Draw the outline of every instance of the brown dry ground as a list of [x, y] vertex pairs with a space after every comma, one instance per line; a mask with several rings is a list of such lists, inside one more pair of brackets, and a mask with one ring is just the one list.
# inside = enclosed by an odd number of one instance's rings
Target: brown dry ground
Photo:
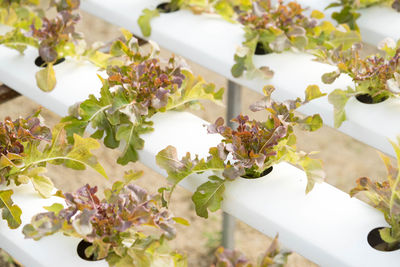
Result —
[[[321, 151], [318, 155], [324, 162], [324, 167], [327, 174], [327, 182], [346, 192], [354, 186], [354, 182], [358, 177], [365, 176], [377, 178], [385, 176], [385, 171], [375, 150], [329, 127], [324, 127], [313, 134], [297, 131], [298, 141], [298, 148], [305, 151]], [[178, 226], [178, 238], [171, 243], [173, 247], [188, 254], [189, 266], [209, 266], [212, 259], [212, 251], [218, 243], [221, 226], [221, 212], [214, 213], [208, 220], [197, 217], [190, 199], [191, 194], [180, 188], [175, 193], [172, 202], [172, 209], [176, 216], [185, 217], [191, 222], [190, 227]], [[110, 180], [106, 180], [91, 170], [80, 172], [57, 167], [50, 167], [49, 176], [53, 178], [57, 187], [65, 191], [75, 190], [86, 183], [93, 185], [98, 185], [101, 189], [111, 185], [113, 181], [122, 177], [124, 171], [132, 169], [139, 170], [144, 170], [144, 177], [138, 181], [138, 184], [153, 192], [160, 186], [165, 185], [165, 178], [140, 163], [130, 164], [124, 167], [117, 165], [115, 161], [119, 153], [102, 147], [97, 152], [98, 157], [108, 173]], [[271, 239], [262, 234], [243, 223], [238, 222], [235, 233], [236, 247], [253, 259], [262, 253], [270, 243]], [[89, 42], [98, 41], [107, 41], [120, 35], [117, 28], [87, 14], [83, 12], [83, 21], [80, 26], [80, 30], [84, 32]], [[23, 96], [21, 96], [0, 106], [0, 119], [8, 115], [12, 117], [20, 116], [26, 116], [36, 109], [39, 105]], [[201, 75], [218, 86], [225, 87], [227, 80], [191, 62], [188, 62], [195, 74]], [[194, 113], [210, 122], [215, 120], [218, 116], [224, 116], [225, 109], [213, 104], [205, 103], [205, 109]], [[260, 99], [261, 95], [244, 87], [243, 94], [242, 112], [249, 114], [248, 105]], [[295, 253], [290, 257], [288, 266], [296, 267], [317, 266], [315, 264]], [[49, 125], [54, 125], [61, 118], [48, 110], [44, 110], [42, 114]], [[261, 119], [266, 115], [260, 113], [253, 117]], [[167, 51], [163, 50], [161, 56], [171, 55]]]

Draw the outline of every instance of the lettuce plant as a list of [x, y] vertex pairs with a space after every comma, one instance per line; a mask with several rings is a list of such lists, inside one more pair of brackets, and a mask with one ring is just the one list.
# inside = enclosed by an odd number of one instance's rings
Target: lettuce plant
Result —
[[386, 249], [390, 250], [391, 248], [396, 247], [400, 244], [400, 175], [399, 171], [400, 161], [400, 138], [397, 138], [397, 143], [390, 141], [393, 147], [397, 157], [397, 167], [392, 165], [390, 158], [383, 154], [379, 153], [387, 169], [387, 179], [382, 182], [374, 182], [366, 177], [359, 178], [357, 181], [357, 186], [350, 191], [350, 195], [353, 196], [360, 192], [364, 192], [370, 200], [375, 208], [379, 209], [383, 214], [385, 219], [390, 226], [382, 228], [379, 232], [382, 240], [386, 242]]
[[333, 12], [331, 17], [335, 20], [340, 24], [346, 24], [353, 30], [359, 31], [359, 28], [356, 22], [361, 15], [358, 11], [360, 9], [366, 8], [374, 6], [390, 6], [396, 11], [400, 12], [400, 0], [338, 0], [338, 1], [330, 4], [326, 9], [337, 7], [341, 7], [341, 10], [338, 12]]
[[169, 146], [157, 154], [156, 163], [168, 173], [167, 180], [173, 184], [172, 191], [181, 180], [194, 173], [201, 173], [212, 170], [214, 174], [208, 177], [208, 181], [198, 187], [192, 198], [195, 205], [197, 215], [208, 218], [208, 210], [213, 211], [219, 210], [225, 188], [225, 183], [236, 179], [241, 176], [247, 178], [257, 178], [263, 176], [265, 171], [275, 164], [284, 161], [300, 166], [305, 170], [308, 180], [306, 192], [310, 191], [316, 182], [324, 178], [321, 161], [310, 158], [308, 154], [296, 151], [296, 138], [292, 128], [297, 125], [304, 130], [314, 131], [322, 126], [322, 118], [318, 115], [303, 117], [298, 116], [294, 112], [298, 107], [324, 95], [319, 90], [318, 86], [309, 86], [306, 91], [306, 96], [305, 100], [298, 99], [281, 103], [273, 101], [270, 96], [274, 89], [271, 85], [264, 88], [266, 100], [258, 102], [251, 106], [252, 111], [268, 110], [267, 121], [260, 122], [255, 120], [251, 120], [246, 116], [240, 115], [234, 120], [238, 125], [235, 130], [225, 125], [221, 117], [215, 123], [208, 126], [208, 132], [212, 134], [221, 134], [223, 138], [221, 143], [216, 147], [210, 147], [208, 158], [200, 158], [196, 155], [193, 160], [189, 152], [180, 160], [177, 156], [176, 147]]
[[243, 254], [239, 251], [235, 250], [231, 250], [220, 247], [216, 250], [215, 255], [215, 263], [210, 267], [284, 267], [287, 263], [288, 256], [290, 256], [291, 252], [284, 250], [281, 251], [278, 241], [278, 236], [276, 236], [273, 241], [264, 254], [260, 256], [257, 263], [252, 262]]
[[[190, 9], [193, 13], [197, 14], [205, 12], [217, 14], [229, 21], [241, 23], [244, 27], [245, 39], [243, 46], [238, 48], [234, 57], [235, 63], [231, 69], [233, 77], [240, 77], [246, 70], [250, 79], [256, 75], [260, 75], [267, 78], [271, 78], [274, 72], [264, 65], [258, 69], [253, 65], [253, 56], [255, 52], [270, 53], [274, 52], [278, 53], [287, 50], [306, 51], [312, 53], [321, 48], [329, 50], [340, 46], [343, 49], [347, 49], [355, 42], [360, 41], [360, 37], [358, 33], [350, 30], [347, 26], [342, 26], [337, 28], [331, 23], [327, 21], [322, 21], [324, 14], [316, 10], [312, 12], [310, 16], [303, 14], [304, 9], [296, 2], [291, 2], [283, 5], [283, 1], [279, 1], [277, 6], [273, 5], [270, 0], [256, 0], [252, 1], [244, 0], [214, 0], [216, 1], [171, 0], [167, 4], [171, 10], [184, 9]], [[151, 18], [159, 16], [159, 10], [153, 10], [145, 9], [142, 16], [137, 20], [144, 36], [149, 36], [151, 33], [150, 22]]]
[[76, 132], [82, 133], [89, 125], [96, 130], [92, 137], [99, 139], [104, 138], [104, 144], [110, 148], [117, 148], [123, 140], [123, 153], [118, 159], [118, 163], [124, 165], [138, 160], [137, 150], [142, 149], [145, 141], [139, 135], [153, 130], [150, 118], [156, 113], [179, 109], [198, 104], [198, 100], [205, 99], [221, 103], [224, 89], [215, 90], [215, 85], [206, 83], [201, 77], [196, 77], [188, 70], [183, 68], [181, 63], [171, 57], [165, 65], [156, 57], [159, 50], [155, 48], [149, 53], [145, 54], [131, 34], [125, 31], [126, 41], [118, 40], [111, 46], [111, 52], [115, 55], [119, 55], [125, 63], [121, 66], [108, 66], [107, 71], [108, 77], [105, 79], [101, 78], [103, 84], [99, 98], [91, 94], [87, 100], [74, 106], [70, 111], [70, 115], [63, 120], [70, 123], [66, 126], [70, 134]]
[[40, 27], [41, 23], [41, 19], [44, 15], [43, 10], [39, 7], [40, 1], [38, 0], [18, 0], [20, 1], [12, 0], [0, 0], [0, 24], [23, 29], [28, 30], [33, 23], [36, 27]]
[[5, 25], [13, 28], [9, 32], [4, 35], [0, 35], [0, 44], [4, 45], [10, 48], [17, 50], [22, 53], [26, 49], [27, 45], [37, 47], [37, 41], [30, 37], [23, 34], [29, 31], [32, 25], [38, 28], [42, 26], [42, 20], [44, 16], [44, 11], [39, 6], [39, 1], [33, 0], [23, 0], [19, 1], [9, 0], [0, 0], [0, 25]]
[[22, 212], [18, 206], [13, 204], [11, 197], [14, 190], [6, 188], [11, 184], [19, 185], [31, 182], [38, 193], [43, 197], [50, 197], [53, 190], [53, 182], [44, 174], [46, 171], [46, 164], [49, 163], [58, 165], [62, 164], [67, 167], [80, 170], [90, 167], [94, 169], [104, 176], [107, 177], [103, 169], [91, 151], [99, 147], [99, 143], [95, 140], [91, 138], [83, 138], [74, 134], [75, 143], [73, 146], [68, 144], [66, 140], [66, 135], [62, 124], [55, 126], [52, 131], [40, 122], [39, 111], [26, 119], [20, 118], [14, 121], [7, 117], [0, 125], [0, 208], [2, 212], [2, 218], [7, 220], [9, 227], [13, 229], [18, 227], [21, 223], [20, 216]]
[[[29, 29], [26, 29], [26, 14], [16, 18], [17, 22], [13, 23], [15, 29], [0, 37], [0, 44], [16, 49], [23, 54], [28, 45], [38, 48], [40, 59], [35, 62], [43, 68], [36, 73], [36, 81], [39, 88], [47, 92], [53, 90], [56, 85], [56, 81], [55, 72], [53, 66], [61, 61], [64, 57], [74, 57], [78, 59], [86, 59], [100, 67], [105, 68], [111, 56], [100, 52], [94, 47], [88, 48], [81, 34], [75, 31], [75, 27], [80, 19], [80, 15], [76, 12], [79, 7], [80, 1], [78, 0], [69, 1], [65, 0], [52, 0], [50, 3], [50, 8], [55, 8], [58, 13], [52, 18], [36, 16], [30, 25]], [[2, 11], [10, 9], [6, 7], [0, 10]], [[9, 4], [11, 8], [14, 5]]]
[[31, 33], [34, 38], [39, 42], [39, 55], [45, 63], [43, 64], [55, 63], [57, 59], [64, 57], [65, 51], [69, 51], [66, 48], [69, 42], [73, 42], [78, 40], [82, 38], [82, 37], [79, 33], [75, 32], [75, 27], [78, 22], [80, 18], [79, 14], [71, 12], [75, 9], [69, 10], [63, 10], [59, 11], [53, 19], [49, 19], [46, 17], [43, 18], [42, 27], [37, 29], [33, 25], [31, 28]]
[[[214, 14], [218, 14], [223, 18], [231, 22], [234, 22], [236, 17], [236, 10], [246, 10], [251, 8], [251, 0], [169, 0], [164, 3], [164, 9], [168, 11], [189, 10], [195, 14], [209, 13]], [[162, 11], [160, 7], [154, 10], [146, 9], [143, 10], [143, 14], [139, 17], [138, 22], [143, 35], [147, 37], [151, 35], [151, 28], [150, 23], [153, 18], [159, 16]]]
[[354, 45], [351, 50], [343, 51], [334, 51], [325, 57], [325, 61], [329, 63], [337, 66], [337, 70], [333, 72], [327, 73], [322, 76], [322, 81], [328, 84], [332, 83], [342, 74], [346, 74], [351, 77], [354, 83], [354, 88], [352, 87], [337, 89], [329, 94], [329, 101], [334, 107], [334, 111], [335, 127], [339, 127], [346, 119], [345, 106], [349, 98], [353, 96], [363, 96], [365, 99], [364, 103], [378, 103], [390, 97], [397, 97], [400, 93], [400, 41], [396, 44], [393, 40], [387, 39], [379, 46], [384, 53], [384, 55], [377, 54], [363, 58], [360, 55], [361, 45]]
[[321, 21], [324, 17], [324, 13], [314, 10], [310, 16], [304, 15], [304, 9], [295, 1], [285, 4], [280, 0], [277, 6], [271, 4], [270, 0], [252, 1], [252, 9], [239, 12], [239, 16], [238, 21], [244, 25], [245, 39], [243, 46], [238, 49], [234, 57], [235, 63], [231, 70], [233, 77], [240, 77], [246, 70], [249, 77], [260, 74], [268, 78], [272, 77], [273, 73], [267, 66], [263, 66], [259, 69], [255, 68], [253, 61], [253, 55], [256, 53], [264, 54], [271, 53], [279, 53], [287, 50], [304, 51], [312, 53], [315, 50], [322, 48], [330, 50], [337, 47], [342, 44], [341, 49], [348, 49], [354, 42], [360, 40], [359, 34], [346, 27], [335, 28], [333, 24], [327, 21]]
[[113, 184], [112, 188], [104, 191], [104, 199], [100, 200], [97, 194], [97, 187], [84, 186], [75, 193], [58, 194], [65, 199], [65, 205], [56, 203], [49, 207], [45, 207], [49, 212], [41, 213], [34, 216], [30, 224], [24, 225], [23, 232], [26, 238], [31, 238], [38, 240], [48, 235], [60, 232], [66, 235], [80, 238], [92, 244], [84, 250], [86, 258], [101, 259], [105, 258], [111, 266], [156, 266], [184, 266], [186, 261], [184, 256], [170, 251], [167, 247], [167, 240], [175, 238], [176, 233], [175, 222], [187, 223], [184, 219], [175, 217], [165, 208], [161, 204], [161, 198], [159, 194], [151, 195], [138, 186], [129, 183], [132, 179], [136, 179], [140, 174], [131, 172], [123, 181], [119, 181]]

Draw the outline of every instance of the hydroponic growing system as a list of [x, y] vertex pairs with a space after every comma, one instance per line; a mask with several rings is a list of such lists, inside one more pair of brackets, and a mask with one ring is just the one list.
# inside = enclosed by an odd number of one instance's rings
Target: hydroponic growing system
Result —
[[[321, 266], [345, 266], [360, 267], [374, 266], [397, 267], [400, 263], [400, 250], [380, 251], [370, 246], [366, 238], [373, 228], [390, 226], [382, 213], [373, 207], [324, 182], [316, 183], [313, 189], [305, 195], [305, 190], [310, 176], [306, 168], [302, 169], [283, 161], [274, 164], [272, 173], [258, 179], [235, 179], [225, 184], [221, 209], [270, 237], [279, 233], [279, 242], [285, 247], [300, 254]], [[155, 10], [159, 4], [171, 1], [153, 0], [81, 0], [80, 8], [85, 11], [116, 25], [125, 28], [135, 36], [156, 42], [161, 46], [183, 57], [191, 60], [223, 76], [234, 83], [262, 93], [265, 85], [272, 85], [276, 88], [272, 96], [275, 101], [304, 98], [304, 91], [310, 85], [318, 85], [322, 92], [328, 95], [338, 88], [355, 87], [354, 80], [348, 75], [342, 75], [331, 84], [323, 83], [321, 76], [338, 70], [336, 65], [315, 60], [316, 52], [294, 49], [253, 56], [253, 64], [257, 70], [266, 65], [275, 73], [271, 78], [260, 75], [233, 77], [231, 69], [235, 62], [234, 56], [245, 41], [244, 26], [209, 11], [196, 14], [188, 8], [168, 13], [161, 13], [150, 20], [151, 36], [144, 36], [138, 21], [144, 10]], [[68, 109], [77, 103], [90, 99], [89, 95], [101, 97], [100, 88], [105, 85], [97, 76], [108, 77], [110, 70], [99, 69], [92, 61], [66, 56], [64, 62], [53, 66], [56, 79], [55, 88], [49, 92], [38, 89], [37, 74], [42, 68], [32, 64], [38, 56], [38, 48], [30, 46], [22, 53], [0, 41], [0, 81], [16, 91], [63, 117], [68, 115]], [[57, 233], [39, 240], [26, 239], [22, 231], [23, 226], [30, 223], [33, 216], [44, 211], [43, 207], [60, 201], [58, 197], [43, 198], [35, 192], [35, 188], [29, 183], [20, 186], [0, 184], [0, 190], [13, 189], [12, 201], [22, 209], [20, 228], [10, 230], [6, 220], [0, 220], [0, 247], [8, 252], [25, 266], [108, 266], [106, 260], [88, 261], [81, 259], [76, 253], [76, 247], [81, 239]], [[137, 148], [139, 161], [166, 177], [171, 177], [169, 169], [157, 163], [156, 156], [168, 146], [175, 146], [179, 160], [189, 152], [202, 158], [209, 156], [209, 148], [218, 146], [223, 138], [218, 134], [207, 134], [203, 125], [210, 124], [186, 111], [169, 110], [163, 113], [158, 108], [151, 118], [154, 130], [140, 135], [144, 142], [143, 148]], [[380, 103], [370, 105], [359, 102], [355, 97], [349, 98], [345, 106], [346, 119], [338, 130], [391, 156], [397, 156], [388, 140], [395, 140], [400, 133], [400, 100], [394, 91], [393, 96]], [[362, 41], [375, 46], [388, 36], [397, 42], [400, 38], [400, 13], [389, 6], [375, 6], [360, 9], [360, 17], [357, 21]], [[334, 128], [334, 109], [327, 95], [309, 101], [297, 110], [304, 115], [320, 114], [324, 124]], [[179, 185], [192, 192], [198, 192], [198, 187], [209, 180], [209, 176], [214, 174], [209, 167], [204, 173], [196, 172], [179, 181]], [[312, 10], [319, 10], [332, 25], [338, 25], [331, 17], [332, 12], [339, 11], [339, 6], [324, 10], [330, 1], [297, 1], [304, 7], [308, 7], [305, 13], [309, 15]], [[14, 29], [8, 25], [0, 25], [0, 37]], [[400, 62], [397, 67], [397, 89], [400, 91]], [[102, 127], [91, 124], [92, 133]], [[240, 105], [229, 100], [228, 105]], [[83, 115], [77, 115], [76, 120], [83, 119]], [[231, 85], [229, 90], [239, 89]], [[392, 196], [392, 202], [400, 199]], [[109, 57], [120, 57], [121, 53]], [[232, 1], [214, 1], [227, 3]], [[107, 80], [111, 84], [115, 80]]]

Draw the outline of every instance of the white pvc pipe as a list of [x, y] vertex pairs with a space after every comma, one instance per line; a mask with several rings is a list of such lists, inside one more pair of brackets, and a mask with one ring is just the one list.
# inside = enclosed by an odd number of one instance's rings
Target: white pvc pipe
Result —
[[[191, 60], [235, 82], [261, 93], [264, 86], [270, 84], [274, 85], [277, 89], [272, 96], [278, 100], [292, 99], [298, 97], [304, 97], [304, 91], [309, 84], [318, 84], [322, 91], [328, 93], [338, 88], [344, 89], [353, 84], [350, 78], [344, 75], [331, 85], [322, 84], [321, 77], [324, 73], [334, 71], [335, 67], [313, 61], [313, 56], [302, 53], [287, 52], [254, 57], [255, 66], [269, 65], [276, 73], [271, 80], [259, 79], [250, 80], [243, 78], [237, 79], [232, 77], [230, 70], [234, 62], [233, 58], [237, 47], [244, 41], [244, 31], [240, 25], [230, 23], [216, 16], [204, 15], [193, 15], [190, 11], [185, 10], [166, 14], [162, 14], [151, 21], [152, 29], [151, 38], [167, 49]], [[400, 99], [392, 99], [380, 104], [367, 105], [351, 99], [346, 106], [347, 119], [338, 130], [393, 156], [395, 155], [387, 138], [394, 139], [400, 132]], [[114, 24], [128, 29], [138, 36], [143, 37], [137, 23], [138, 18], [144, 8], [155, 8], [162, 0], [137, 0], [133, 1], [121, 0], [82, 0], [82, 9]], [[333, 127], [333, 107], [325, 97], [313, 101], [307, 105], [300, 108], [299, 111], [309, 115], [311, 114], [320, 113], [326, 125]], [[400, 24], [394, 21], [392, 29]]]
[[[383, 216], [380, 212], [357, 199], [352, 199], [345, 193], [325, 183], [317, 184], [312, 192], [305, 196], [306, 176], [304, 172], [286, 163], [275, 165], [273, 172], [266, 177], [254, 180], [240, 179], [227, 183], [223, 206], [223, 210], [227, 212], [267, 235], [272, 236], [279, 232], [281, 244], [323, 266], [386, 267], [397, 267], [400, 260], [400, 251], [388, 252], [377, 251], [369, 246], [366, 239], [369, 232], [373, 228], [386, 225]], [[58, 83], [53, 93], [42, 93], [33, 82], [36, 69], [32, 64], [37, 52], [29, 48], [24, 57], [7, 48], [0, 46], [0, 80], [19, 92], [37, 101], [60, 115], [66, 114], [67, 108], [76, 101], [85, 99], [88, 94], [98, 92], [100, 87], [96, 75], [96, 68], [85, 63], [80, 63], [68, 60], [56, 67]], [[155, 131], [144, 135], [145, 147], [139, 153], [141, 162], [165, 176], [165, 172], [155, 164], [155, 155], [169, 144], [175, 146], [181, 158], [187, 151], [205, 158], [209, 147], [214, 146], [220, 142], [221, 136], [207, 134], [203, 125], [208, 123], [187, 112], [157, 113], [153, 118]], [[0, 226], [0, 247], [5, 248], [26, 266], [87, 266], [75, 262], [74, 250], [78, 240], [61, 236], [47, 237], [40, 241], [24, 240], [20, 229], [10, 230], [2, 220]], [[49, 205], [49, 200], [44, 201], [28, 191], [16, 193], [14, 199], [24, 211], [23, 222], [30, 222], [28, 217], [40, 211], [40, 205]], [[194, 175], [184, 180], [181, 185], [191, 191], [207, 179], [206, 174]]]

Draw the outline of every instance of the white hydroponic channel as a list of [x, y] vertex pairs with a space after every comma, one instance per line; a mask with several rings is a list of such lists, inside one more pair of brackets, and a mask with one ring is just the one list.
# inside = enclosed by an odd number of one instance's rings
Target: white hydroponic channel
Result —
[[[396, 267], [400, 259], [400, 252], [379, 252], [370, 247], [367, 242], [367, 233], [376, 227], [386, 225], [382, 215], [375, 209], [356, 199], [352, 199], [345, 193], [325, 183], [317, 184], [312, 192], [305, 196], [306, 177], [304, 172], [286, 163], [275, 165], [273, 172], [266, 177], [251, 181], [241, 179], [228, 183], [222, 209], [267, 235], [272, 236], [279, 232], [281, 244], [324, 266], [358, 266], [373, 267], [377, 266]], [[57, 87], [50, 93], [41, 92], [35, 85], [34, 76], [37, 69], [32, 62], [37, 55], [36, 49], [28, 49], [24, 56], [4, 47], [0, 47], [0, 80], [14, 89], [62, 116], [66, 114], [69, 106], [84, 99], [91, 93], [97, 94], [101, 85], [96, 75], [96, 68], [87, 63], [69, 60], [55, 67], [57, 78]], [[209, 147], [214, 146], [221, 140], [218, 135], [208, 135], [203, 125], [208, 123], [188, 112], [167, 112], [153, 117], [155, 131], [144, 135], [145, 147], [140, 153], [140, 161], [165, 176], [167, 174], [155, 164], [155, 155], [169, 144], [175, 146], [182, 157], [187, 151], [205, 157]], [[39, 242], [23, 239], [21, 228], [11, 231], [2, 220], [0, 226], [0, 246], [8, 251], [26, 266], [79, 266], [94, 265], [103, 266], [106, 262], [84, 263], [74, 254], [79, 240], [62, 236], [47, 237]], [[23, 224], [29, 222], [31, 215], [42, 211], [41, 206], [50, 204], [53, 200], [40, 200], [28, 185], [17, 190], [14, 200], [24, 211]], [[192, 176], [182, 182], [182, 186], [191, 191], [207, 179], [204, 174]]]
[[[334, 84], [328, 85], [322, 83], [321, 77], [324, 73], [334, 71], [335, 67], [314, 61], [313, 56], [303, 53], [287, 52], [254, 57], [255, 66], [269, 65], [275, 72], [275, 76], [271, 80], [259, 79], [248, 80], [244, 78], [238, 79], [232, 77], [230, 70], [234, 63], [233, 55], [244, 39], [244, 31], [240, 25], [230, 23], [218, 17], [205, 14], [201, 15], [193, 15], [190, 11], [185, 10], [161, 15], [152, 20], [152, 34], [150, 38], [165, 48], [197, 63], [231, 80], [261, 93], [264, 86], [270, 84], [277, 88], [272, 97], [279, 100], [292, 99], [298, 97], [304, 97], [304, 92], [307, 86], [313, 84], [318, 84], [323, 92], [328, 93], [338, 88], [344, 89], [348, 86], [353, 86], [351, 79], [347, 76], [342, 76]], [[400, 132], [400, 98], [388, 100], [382, 103], [370, 105], [361, 103], [354, 99], [350, 99], [346, 106], [347, 119], [338, 130], [393, 156], [394, 152], [387, 139], [395, 139]], [[162, 0], [112, 0], [83, 0], [82, 9], [114, 24], [128, 29], [138, 36], [143, 37], [136, 21], [145, 8], [154, 9]], [[309, 114], [320, 113], [326, 125], [333, 126], [333, 108], [326, 97], [312, 101], [309, 105], [299, 108], [302, 113]]]

